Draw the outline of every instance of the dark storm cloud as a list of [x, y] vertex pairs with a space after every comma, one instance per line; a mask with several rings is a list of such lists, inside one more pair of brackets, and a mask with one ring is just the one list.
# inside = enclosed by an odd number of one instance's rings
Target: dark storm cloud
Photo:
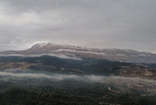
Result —
[[152, 51], [156, 51], [154, 47], [156, 44], [155, 40], [156, 38], [155, 31], [156, 25], [156, 6], [155, 8], [156, 0], [0, 0], [0, 46], [1, 50], [16, 49], [24, 49], [30, 46], [36, 42], [49, 41], [54, 43], [65, 44], [70, 44], [84, 46], [88, 47], [109, 48], [121, 48], [143, 50]]

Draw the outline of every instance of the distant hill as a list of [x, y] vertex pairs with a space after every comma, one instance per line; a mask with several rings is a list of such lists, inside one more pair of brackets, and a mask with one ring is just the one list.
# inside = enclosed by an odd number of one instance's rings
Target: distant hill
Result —
[[81, 59], [83, 60], [64, 59], [61, 59], [57, 57], [48, 56], [46, 55], [47, 56], [35, 57], [15, 57], [11, 56], [7, 57], [0, 57], [0, 71], [9, 71], [13, 72], [14, 71], [18, 71], [18, 72], [27, 70], [40, 72], [46, 72], [57, 73], [70, 74], [91, 75], [102, 75], [113, 76], [111, 75], [130, 77], [138, 77], [150, 79], [156, 79], [156, 68], [151, 68], [150, 65], [146, 64], [135, 64], [122, 62], [114, 61], [110, 61], [102, 59], [86, 58]]
[[63, 45], [59, 45], [48, 43], [39, 43], [32, 46], [32, 47], [26, 50], [20, 51], [6, 51], [0, 52], [0, 56], [21, 56], [32, 57], [46, 55], [54, 56], [62, 58], [71, 59], [75, 59], [80, 60], [83, 58], [89, 58], [104, 59], [112, 61], [128, 62], [135, 63], [156, 63], [156, 54], [155, 54], [148, 52], [143, 52], [127, 49], [105, 49], [89, 48], [85, 48], [77, 46]]

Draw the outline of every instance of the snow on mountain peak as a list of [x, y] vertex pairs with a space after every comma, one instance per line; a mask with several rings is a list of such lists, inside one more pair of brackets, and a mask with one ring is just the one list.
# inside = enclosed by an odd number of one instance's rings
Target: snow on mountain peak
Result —
[[44, 42], [42, 43], [38, 43], [32, 46], [32, 48], [39, 48], [43, 47], [48, 44], [50, 43]]

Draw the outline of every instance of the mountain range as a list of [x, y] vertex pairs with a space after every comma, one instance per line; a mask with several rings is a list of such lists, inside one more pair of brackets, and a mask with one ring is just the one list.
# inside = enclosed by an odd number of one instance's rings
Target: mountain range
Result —
[[115, 49], [105, 49], [89, 48], [85, 48], [76, 46], [64, 45], [59, 45], [48, 43], [40, 43], [34, 45], [30, 48], [22, 51], [6, 51], [0, 52], [0, 70], [3, 71], [12, 70], [10, 71], [18, 70], [22, 70], [41, 71], [46, 72], [46, 71], [55, 73], [80, 74], [104, 75], [112, 75], [130, 77], [138, 77], [150, 79], [156, 79], [156, 54], [153, 54], [149, 52], [141, 52], [133, 50]]
[[18, 56], [33, 57], [45, 55], [54, 56], [61, 58], [70, 59], [80, 60], [84, 58], [88, 58], [103, 59], [111, 61], [129, 62], [132, 63], [156, 63], [156, 54], [151, 53], [149, 52], [132, 50], [130, 49], [106, 49], [90, 48], [86, 48], [77, 46], [65, 45], [60, 45], [49, 43], [37, 43], [30, 48], [25, 50], [19, 51], [11, 50], [13, 51], [4, 51], [0, 52], [0, 56]]

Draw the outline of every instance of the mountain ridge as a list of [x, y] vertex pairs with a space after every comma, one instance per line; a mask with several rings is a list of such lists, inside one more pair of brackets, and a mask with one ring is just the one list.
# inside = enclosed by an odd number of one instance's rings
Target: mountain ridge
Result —
[[45, 55], [56, 56], [61, 58], [61, 56], [64, 56], [64, 58], [75, 59], [89, 58], [104, 59], [112, 61], [128, 62], [137, 63], [156, 63], [156, 54], [148, 52], [143, 51], [139, 51], [128, 49], [107, 49], [89, 48], [76, 46], [66, 45], [60, 45], [49, 43], [37, 43], [30, 48], [25, 50], [19, 51], [10, 50], [12, 51], [6, 51], [0, 52], [0, 55], [3, 56], [40, 56]]

